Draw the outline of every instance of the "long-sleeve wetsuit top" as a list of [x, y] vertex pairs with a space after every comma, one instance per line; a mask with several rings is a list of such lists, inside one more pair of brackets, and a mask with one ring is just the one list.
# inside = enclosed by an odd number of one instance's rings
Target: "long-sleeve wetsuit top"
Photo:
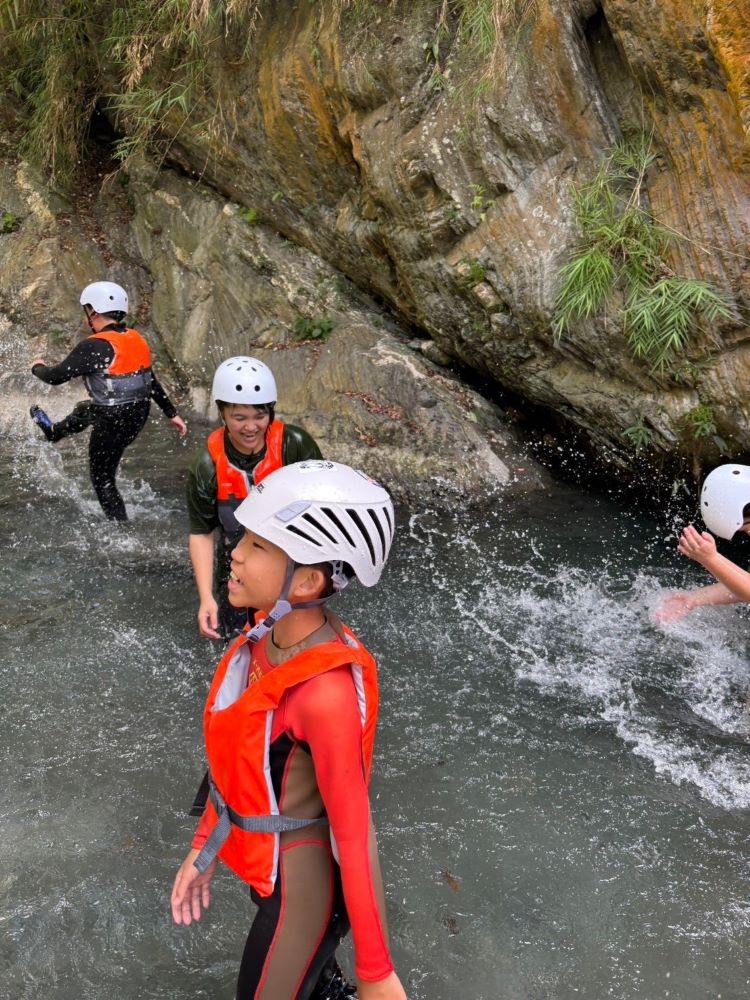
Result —
[[[220, 524], [218, 515], [216, 467], [207, 447], [203, 447], [194, 457], [188, 472], [187, 493], [187, 504], [189, 520], [190, 534], [211, 534]], [[318, 460], [322, 457], [319, 447], [310, 434], [301, 428], [293, 425], [285, 424], [282, 441], [282, 463], [287, 465], [306, 460]], [[224, 445], [229, 462], [252, 477], [253, 470], [266, 455], [265, 445], [259, 453], [249, 455], [241, 453], [232, 445], [229, 435], [225, 432]]]
[[[327, 815], [337, 848], [345, 902], [353, 936], [356, 972], [363, 981], [379, 981], [393, 972], [384, 920], [385, 907], [362, 755], [362, 727], [358, 700], [351, 669], [345, 665], [319, 675], [286, 691], [273, 717], [270, 752], [271, 775], [281, 814], [306, 817]], [[250, 681], [273, 668], [274, 664], [307, 647], [310, 641], [342, 641], [328, 622], [305, 642], [289, 650], [278, 650], [269, 634], [254, 647]], [[203, 816], [199, 823], [191, 846], [201, 849], [211, 831], [211, 822]]]
[[[47, 384], [56, 385], [63, 384], [75, 378], [107, 370], [115, 357], [115, 351], [110, 343], [101, 339], [89, 337], [78, 343], [64, 360], [55, 366], [37, 364], [32, 367], [32, 374]], [[151, 397], [169, 419], [177, 415], [177, 411], [160, 383], [152, 372]], [[127, 328], [122, 324], [112, 324], [105, 329], [121, 332]]]

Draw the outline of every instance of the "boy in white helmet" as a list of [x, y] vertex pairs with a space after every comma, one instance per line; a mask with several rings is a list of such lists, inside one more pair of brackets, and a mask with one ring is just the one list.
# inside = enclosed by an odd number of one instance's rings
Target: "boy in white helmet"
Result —
[[[231, 550], [244, 532], [234, 517], [234, 511], [248, 494], [249, 488], [280, 467], [299, 461], [321, 458], [320, 450], [311, 436], [301, 428], [286, 424], [275, 416], [277, 392], [274, 376], [268, 366], [253, 357], [240, 356], [227, 359], [215, 371], [212, 388], [212, 400], [216, 403], [222, 423], [208, 438], [205, 446], [195, 456], [188, 473], [187, 500], [189, 523], [189, 551], [199, 597], [198, 622], [200, 633], [206, 637], [229, 639], [247, 623], [247, 609], [234, 609], [224, 595], [219, 605], [214, 595], [214, 567], [217, 563], [217, 591], [225, 593]], [[215, 534], [221, 535], [218, 564], [215, 557]]]
[[141, 334], [125, 325], [124, 320], [128, 310], [128, 295], [122, 287], [112, 282], [99, 281], [85, 287], [79, 299], [91, 334], [76, 346], [64, 360], [55, 366], [49, 366], [43, 358], [34, 359], [31, 368], [33, 374], [47, 384], [58, 385], [77, 377], [82, 377], [91, 400], [77, 404], [72, 413], [59, 422], [53, 422], [40, 406], [34, 404], [29, 411], [32, 418], [49, 442], [56, 442], [67, 436], [92, 428], [89, 444], [90, 476], [98, 499], [107, 518], [120, 521], [127, 521], [125, 506], [116, 484], [116, 474], [124, 449], [133, 442], [146, 423], [152, 398], [183, 437], [187, 432], [186, 425], [153, 373], [150, 349]]
[[331, 462], [314, 461], [294, 464], [269, 474], [234, 512], [246, 532], [232, 553], [229, 599], [235, 607], [256, 606], [263, 609], [254, 628], [240, 635], [221, 658], [204, 709], [204, 731], [209, 768], [208, 797], [192, 846], [175, 879], [171, 900], [172, 918], [180, 925], [199, 919], [209, 903], [211, 880], [219, 857], [250, 885], [258, 911], [250, 931], [240, 968], [237, 996], [247, 1000], [337, 1000], [355, 995], [341, 978], [333, 953], [351, 926], [359, 1000], [406, 1000], [389, 955], [382, 884], [367, 789], [377, 718], [378, 695], [377, 668], [371, 655], [325, 604], [355, 576], [365, 587], [377, 583], [390, 550], [394, 529], [393, 507], [387, 492], [359, 471]]
[[[702, 565], [715, 578], [716, 583], [703, 587], [669, 594], [661, 601], [654, 614], [655, 620], [667, 623], [675, 621], [697, 607], [750, 602], [750, 574], [717, 551], [715, 539], [707, 532], [699, 532], [689, 524], [683, 531], [678, 544], [678, 552]], [[717, 468], [706, 477], [701, 494], [701, 512], [704, 522], [711, 532], [729, 541], [737, 532], [750, 533], [750, 466], [727, 464]]]

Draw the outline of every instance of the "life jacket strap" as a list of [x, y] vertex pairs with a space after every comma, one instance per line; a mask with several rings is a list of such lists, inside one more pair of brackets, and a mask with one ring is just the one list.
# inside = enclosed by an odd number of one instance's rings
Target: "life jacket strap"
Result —
[[311, 825], [328, 824], [328, 819], [324, 817], [305, 819], [274, 814], [247, 816], [240, 815], [227, 804], [209, 774], [208, 781], [210, 799], [219, 820], [193, 863], [199, 872], [203, 873], [214, 859], [229, 836], [233, 825], [246, 832], [269, 833], [277, 834], [283, 832], [301, 829]]

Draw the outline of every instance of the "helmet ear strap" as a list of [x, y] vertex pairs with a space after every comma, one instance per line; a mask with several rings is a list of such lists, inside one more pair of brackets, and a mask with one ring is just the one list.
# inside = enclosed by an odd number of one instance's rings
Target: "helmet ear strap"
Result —
[[334, 590], [333, 595], [291, 605], [289, 598], [294, 572], [300, 564], [295, 563], [292, 559], [288, 559], [285, 579], [279, 596], [267, 617], [254, 626], [247, 635], [247, 641], [252, 645], [256, 644], [261, 638], [269, 632], [280, 619], [293, 610], [313, 608], [324, 605], [348, 584], [349, 580], [343, 571], [343, 564], [340, 560], [332, 562], [333, 571], [331, 580]]

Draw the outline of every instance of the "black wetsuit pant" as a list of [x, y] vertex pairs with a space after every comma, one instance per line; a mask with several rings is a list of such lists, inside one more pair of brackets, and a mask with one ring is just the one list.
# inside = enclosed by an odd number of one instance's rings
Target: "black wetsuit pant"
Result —
[[92, 427], [89, 444], [90, 478], [100, 504], [107, 518], [119, 521], [127, 520], [124, 502], [116, 486], [116, 473], [125, 448], [133, 442], [145, 425], [150, 409], [149, 399], [135, 402], [112, 406], [103, 406], [87, 401], [77, 404], [71, 414], [53, 425], [49, 438], [53, 442]]

